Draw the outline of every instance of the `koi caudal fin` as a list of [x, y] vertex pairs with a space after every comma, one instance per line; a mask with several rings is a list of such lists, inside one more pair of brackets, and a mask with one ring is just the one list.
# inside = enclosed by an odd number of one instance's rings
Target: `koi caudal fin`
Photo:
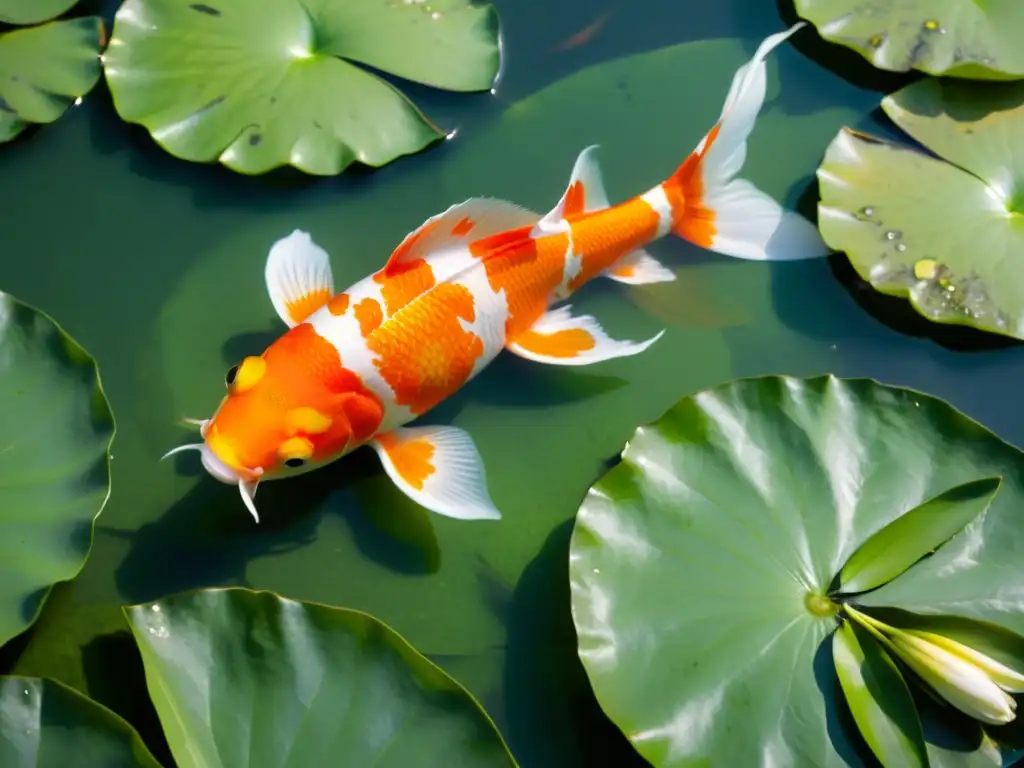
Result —
[[735, 178], [742, 167], [746, 156], [746, 141], [753, 128], [766, 94], [766, 57], [776, 47], [805, 25], [802, 21], [787, 30], [765, 38], [750, 61], [736, 72], [719, 119], [693, 152], [662, 186], [676, 216], [671, 229], [676, 235], [712, 251], [740, 258], [756, 260], [797, 260], [826, 255], [829, 251], [814, 225], [794, 212], [784, 210], [776, 201], [744, 179]]

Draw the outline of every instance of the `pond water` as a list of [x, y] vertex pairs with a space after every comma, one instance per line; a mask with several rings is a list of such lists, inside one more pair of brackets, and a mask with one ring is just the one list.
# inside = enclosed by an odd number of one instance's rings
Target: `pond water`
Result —
[[[486, 463], [492, 496], [505, 519], [470, 524], [425, 513], [393, 488], [368, 448], [316, 473], [260, 489], [261, 525], [254, 525], [233, 489], [204, 476], [194, 453], [158, 464], [163, 452], [191, 437], [179, 418], [208, 416], [223, 394], [223, 373], [246, 354], [258, 354], [281, 329], [264, 290], [263, 265], [269, 245], [296, 228], [306, 229], [331, 255], [337, 285], [349, 285], [380, 266], [402, 237], [432, 214], [471, 195], [497, 196], [543, 211], [560, 197], [579, 149], [597, 142], [609, 192], [615, 201], [648, 188], [673, 170], [716, 119], [732, 76], [763, 38], [796, 21], [790, 4], [748, 0], [683, 3], [673, 0], [498, 0], [507, 57], [497, 94], [445, 94], [402, 83], [402, 88], [455, 139], [374, 172], [354, 170], [328, 180], [284, 172], [253, 178], [173, 159], [141, 129], [119, 121], [103, 83], [60, 121], [0, 149], [0, 206], [6, 213], [0, 288], [47, 310], [96, 357], [117, 419], [112, 496], [98, 524], [92, 556], [76, 581], [57, 588], [36, 627], [6, 652], [18, 673], [52, 676], [80, 688], [132, 721], [165, 759], [154, 714], [146, 702], [141, 664], [118, 607], [199, 586], [244, 585], [302, 599], [363, 609], [388, 623], [470, 689], [489, 710], [522, 766], [643, 765], [597, 705], [575, 652], [567, 579], [567, 550], [575, 513], [587, 489], [613, 461], [636, 425], [655, 419], [677, 398], [731, 378], [780, 373], [804, 376], [827, 372], [909, 386], [942, 397], [1014, 444], [1024, 444], [1024, 410], [1016, 406], [1024, 361], [1018, 350], [963, 331], [929, 326], [900, 301], [881, 297], [858, 281], [843, 258], [775, 266], [728, 259], [671, 238], [651, 249], [680, 276], [674, 283], [634, 289], [602, 280], [585, 288], [573, 303], [620, 337], [646, 338], [665, 326], [667, 335], [646, 354], [582, 369], [542, 366], [506, 355], [423, 421], [456, 424], [472, 434]], [[824, 44], [806, 29], [769, 59], [769, 98], [751, 140], [744, 175], [777, 198], [814, 211], [814, 172], [828, 142], [844, 124], [886, 133], [879, 98], [913, 78], [877, 73], [857, 56]], [[101, 3], [108, 22], [117, 3]]]

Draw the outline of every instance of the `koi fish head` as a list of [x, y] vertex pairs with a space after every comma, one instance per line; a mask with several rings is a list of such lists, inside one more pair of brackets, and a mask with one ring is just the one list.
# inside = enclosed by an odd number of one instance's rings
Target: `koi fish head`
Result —
[[254, 499], [258, 483], [307, 472], [343, 456], [370, 438], [383, 418], [383, 408], [355, 374], [343, 368], [336, 349], [322, 341], [310, 325], [300, 325], [287, 332], [261, 356], [250, 356], [228, 370], [224, 379], [228, 391], [214, 415], [208, 420], [188, 420], [198, 425], [204, 442], [180, 446], [167, 453], [164, 458], [180, 451], [199, 450], [205, 471], [221, 482], [237, 485], [249, 512], [259, 521]]

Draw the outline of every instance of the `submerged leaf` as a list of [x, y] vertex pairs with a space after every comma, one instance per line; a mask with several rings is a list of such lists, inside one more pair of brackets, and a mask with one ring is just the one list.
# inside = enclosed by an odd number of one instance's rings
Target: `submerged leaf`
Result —
[[102, 392], [96, 362], [49, 317], [0, 291], [0, 645], [22, 632], [35, 620], [53, 583], [73, 578], [83, 566], [91, 548], [93, 524], [109, 496], [109, 450], [114, 434], [113, 416]]
[[981, 79], [1014, 79], [1024, 77], [1024, 49], [1019, 44], [1024, 31], [1024, 4], [1017, 0], [886, 0], [871, 2], [860, 0], [795, 0], [797, 12], [813, 23], [824, 38], [857, 51], [879, 68], [894, 71], [918, 70], [934, 75]]
[[[570, 551], [572, 605], [581, 658], [602, 707], [648, 762], [666, 768], [704, 763], [727, 766], [760, 765], [767, 755], [792, 768], [842, 764], [856, 748], [833, 723], [829, 708], [842, 694], [818, 665], [822, 640], [834, 631], [836, 605], [824, 594], [837, 572], [867, 535], [950, 487], [991, 475], [1008, 478], [981, 525], [970, 528], [973, 548], [992, 525], [1003, 525], [1004, 538], [1024, 542], [1024, 521], [1019, 513], [1024, 455], [936, 398], [866, 380], [842, 380], [831, 376], [808, 379], [774, 377], [740, 380], [683, 398], [656, 422], [639, 427], [626, 446], [621, 461], [590, 490], [577, 516]], [[940, 731], [925, 742], [930, 756], [944, 751]], [[969, 748], [961, 753], [962, 764], [972, 763], [977, 754]], [[998, 607], [976, 599], [980, 611]], [[934, 557], [960, 545], [954, 540]], [[991, 582], [977, 594], [991, 595]]]
[[316, 766], [335, 765], [431, 768], [435, 766], [516, 766], [489, 716], [464, 688], [416, 651], [393, 630], [365, 613], [285, 599], [269, 592], [233, 588], [197, 590], [125, 609], [145, 665], [147, 684], [175, 759], [182, 765], [228, 768], [246, 765], [257, 755], [261, 766]]
[[160, 764], [150, 753], [135, 730], [121, 718], [100, 704], [69, 687], [55, 681], [37, 677], [3, 676], [0, 680], [0, 764], [6, 768], [68, 768], [87, 765], [105, 768], [160, 768]]
[[395, 88], [352, 61], [428, 85], [461, 92], [490, 89], [499, 68], [498, 19], [492, 5], [476, 5], [467, 0], [433, 0], [429, 3], [382, 0], [263, 0], [255, 6], [250, 0], [216, 0], [193, 4], [159, 0], [127, 0], [117, 12], [111, 42], [104, 58], [105, 73], [117, 110], [123, 120], [144, 125], [160, 145], [179, 158], [200, 162], [218, 161], [237, 172], [256, 175], [286, 164], [312, 174], [337, 175], [354, 161], [378, 167], [442, 138], [444, 134]]
[[855, 270], [879, 292], [907, 298], [918, 312], [933, 322], [966, 325], [1016, 338], [1024, 338], [1024, 201], [1017, 192], [1024, 186], [1024, 82], [1002, 85], [924, 79], [886, 97], [881, 104], [891, 120], [941, 159], [904, 145], [893, 144], [845, 128], [833, 140], [818, 171], [821, 194], [819, 228], [831, 247], [845, 251]]
[[0, 35], [0, 142], [8, 141], [20, 133], [31, 123], [49, 123], [58, 119], [76, 99], [85, 95], [94, 87], [100, 76], [100, 53], [104, 31], [102, 20], [96, 16], [47, 23], [41, 26], [16, 30]]
[[927, 554], [935, 550], [951, 538], [989, 507], [1002, 482], [1002, 478], [986, 478], [967, 483], [948, 490], [910, 510], [876, 532], [860, 546], [840, 572], [839, 591], [846, 593], [864, 592], [875, 588], [898, 576]]
[[892, 660], [868, 632], [851, 621], [845, 621], [832, 639], [833, 658], [842, 690], [858, 728], [874, 754], [886, 768], [929, 766], [921, 724], [908, 687], [901, 673]]

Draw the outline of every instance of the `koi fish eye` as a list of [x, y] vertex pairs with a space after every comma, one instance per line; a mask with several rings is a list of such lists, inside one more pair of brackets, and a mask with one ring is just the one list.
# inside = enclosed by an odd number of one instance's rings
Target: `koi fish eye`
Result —
[[302, 437], [294, 437], [285, 441], [279, 446], [278, 454], [283, 460], [285, 466], [291, 468], [297, 468], [303, 466], [312, 457], [314, 448], [312, 442], [306, 438]]
[[238, 393], [249, 389], [256, 385], [263, 377], [266, 371], [266, 361], [261, 357], [250, 356], [245, 358], [241, 363], [230, 368], [225, 377], [226, 384], [230, 393]]

